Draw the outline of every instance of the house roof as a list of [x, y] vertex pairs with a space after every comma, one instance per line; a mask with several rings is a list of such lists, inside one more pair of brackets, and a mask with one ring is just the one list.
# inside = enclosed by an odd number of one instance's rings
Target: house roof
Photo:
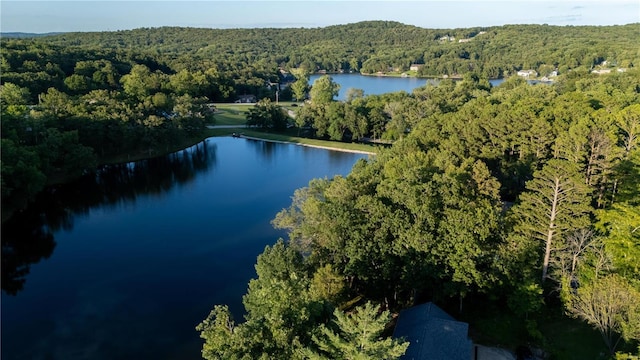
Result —
[[429, 302], [403, 311], [399, 315], [393, 336], [397, 338], [403, 338], [411, 343], [402, 359], [411, 360], [472, 360], [472, 343], [468, 336], [468, 324], [456, 320], [433, 303]]

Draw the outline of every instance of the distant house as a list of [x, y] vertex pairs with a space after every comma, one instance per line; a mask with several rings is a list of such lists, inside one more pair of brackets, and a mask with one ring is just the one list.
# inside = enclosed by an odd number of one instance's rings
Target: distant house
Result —
[[599, 69], [597, 70], [592, 70], [592, 73], [597, 74], [606, 74], [611, 73], [611, 69]]
[[521, 70], [517, 72], [518, 77], [519, 76], [526, 77], [534, 76], [533, 77], [537, 76], [537, 72], [534, 70]]
[[239, 95], [237, 101], [236, 99], [235, 103], [254, 103], [257, 101], [257, 97], [255, 95], [249, 94], [251, 95]]
[[473, 359], [473, 345], [468, 335], [468, 324], [457, 321], [433, 303], [430, 302], [404, 310], [399, 315], [393, 335], [394, 338], [403, 338], [411, 343], [402, 359], [409, 360], [468, 360]]
[[460, 43], [464, 43], [469, 42], [473, 39], [469, 38], [464, 38], [466, 39], [459, 39], [458, 42]]
[[455, 41], [455, 37], [447, 35], [440, 37], [438, 40], [442, 42], [447, 41]]
[[410, 70], [411, 71], [417, 71], [421, 68], [424, 67], [424, 64], [412, 64], [411, 63], [409, 71]]

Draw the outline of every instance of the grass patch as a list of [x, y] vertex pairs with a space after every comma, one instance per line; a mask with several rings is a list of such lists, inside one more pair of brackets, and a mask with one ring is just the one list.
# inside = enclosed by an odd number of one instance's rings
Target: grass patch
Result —
[[[215, 104], [217, 110], [214, 115], [215, 121], [215, 125], [237, 125], [244, 126], [246, 123], [246, 118], [248, 111], [255, 105], [251, 104], [221, 103], [219, 104]], [[300, 103], [289, 101], [283, 101], [278, 103], [278, 105], [287, 110], [296, 111], [297, 109], [302, 103]]]
[[252, 104], [215, 104], [217, 110], [214, 115], [215, 121], [215, 125], [239, 125], [243, 126], [246, 122], [246, 116], [248, 112], [253, 106]]

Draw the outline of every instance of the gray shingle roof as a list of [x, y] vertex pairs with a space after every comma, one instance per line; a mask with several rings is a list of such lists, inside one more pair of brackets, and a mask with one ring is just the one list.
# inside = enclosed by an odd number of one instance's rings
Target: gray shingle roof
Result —
[[393, 337], [398, 338], [403, 338], [411, 343], [402, 359], [409, 360], [472, 360], [472, 343], [468, 336], [468, 324], [457, 321], [433, 303], [427, 303], [402, 311], [399, 315]]

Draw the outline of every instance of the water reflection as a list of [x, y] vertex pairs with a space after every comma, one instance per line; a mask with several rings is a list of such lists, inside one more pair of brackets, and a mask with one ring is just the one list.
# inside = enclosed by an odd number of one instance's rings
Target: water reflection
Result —
[[56, 245], [53, 233], [61, 229], [69, 231], [73, 229], [74, 219], [89, 214], [90, 210], [99, 207], [119, 207], [134, 203], [139, 196], [153, 195], [160, 196], [177, 186], [183, 186], [194, 180], [198, 174], [212, 169], [216, 164], [216, 144], [206, 140], [187, 149], [162, 157], [130, 163], [104, 166], [94, 174], [88, 175], [72, 183], [51, 187], [39, 194], [33, 204], [23, 211], [17, 213], [2, 225], [2, 281], [1, 288], [6, 294], [15, 295], [23, 288], [31, 265], [51, 256]]
[[6, 294], [15, 295], [23, 288], [26, 281], [26, 277], [30, 271], [30, 265], [38, 262], [51, 256], [56, 245], [53, 235], [49, 228], [44, 225], [44, 218], [37, 212], [28, 210], [18, 215], [7, 221], [7, 226], [2, 228], [2, 243], [1, 268], [2, 289]]
[[[16, 264], [6, 274], [18, 274], [10, 278], [21, 280], [31, 266], [23, 288], [15, 297], [2, 293], [2, 309], [0, 359], [201, 359], [202, 340], [193, 328], [207, 316], [214, 304], [228, 304], [233, 314], [242, 319], [242, 295], [246, 293], [246, 285], [255, 275], [255, 259], [266, 247], [286, 235], [269, 224], [277, 212], [290, 205], [290, 196], [313, 178], [346, 175], [362, 154], [344, 154], [344, 163], [337, 164], [329, 151], [285, 144], [274, 144], [276, 156], [270, 162], [257, 153], [257, 144], [241, 139], [224, 137], [212, 139], [196, 148], [165, 159], [107, 167], [89, 181], [79, 182], [69, 187], [58, 187], [45, 193], [37, 208], [29, 208], [40, 220], [37, 231], [47, 230], [56, 239], [44, 236], [55, 249], [48, 259], [42, 260], [53, 251], [42, 251], [6, 262]], [[168, 178], [176, 181], [170, 191], [166, 192]], [[51, 226], [72, 229], [56, 231]]]
[[269, 141], [248, 139], [244, 139], [254, 149], [261, 159], [268, 163], [272, 163], [276, 155], [276, 153], [279, 148], [276, 143]]

